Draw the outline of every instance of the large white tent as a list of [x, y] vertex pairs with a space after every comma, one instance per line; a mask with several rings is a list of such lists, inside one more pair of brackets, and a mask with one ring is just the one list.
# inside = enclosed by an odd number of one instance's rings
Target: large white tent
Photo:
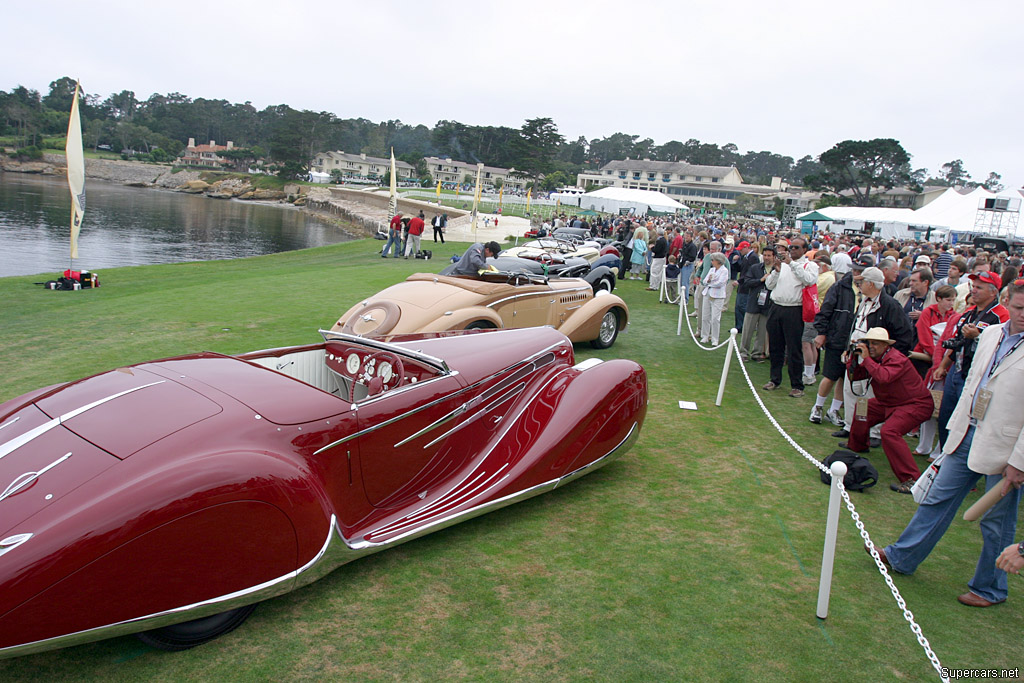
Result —
[[626, 212], [637, 215], [646, 214], [650, 212], [669, 213], [686, 210], [688, 207], [660, 192], [654, 191], [611, 187], [607, 187], [580, 196], [580, 208], [615, 214]]
[[[951, 188], [918, 210], [880, 207], [828, 207], [797, 215], [796, 220], [801, 221], [805, 218], [817, 213], [815, 223], [819, 229], [841, 232], [845, 229], [862, 231], [866, 223], [873, 223], [876, 230], [880, 231], [883, 238], [908, 238], [929, 230], [950, 233], [992, 232], [990, 225], [976, 227], [980, 208], [986, 200], [1000, 197], [1008, 200], [1020, 211], [1020, 193], [1014, 192], [997, 195], [980, 187], [963, 194]], [[820, 220], [820, 216], [828, 217], [827, 221]], [[1001, 232], [1007, 232], [1005, 223]], [[1013, 227], [1009, 229], [1012, 237]]]

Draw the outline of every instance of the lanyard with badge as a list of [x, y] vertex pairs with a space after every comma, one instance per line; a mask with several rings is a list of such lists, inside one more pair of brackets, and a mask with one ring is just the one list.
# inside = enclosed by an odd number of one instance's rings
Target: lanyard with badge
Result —
[[[993, 396], [993, 392], [986, 387], [979, 390], [972, 406], [971, 417], [978, 421], [983, 420]], [[1024, 342], [1024, 336], [1020, 337], [1007, 352], [998, 357], [998, 352], [1003, 343], [1006, 339], [1008, 332], [1004, 326], [1000, 340], [995, 352], [996, 355], [986, 377], [986, 382], [991, 379], [996, 370], [1003, 361], [1015, 352], [1018, 347]]]

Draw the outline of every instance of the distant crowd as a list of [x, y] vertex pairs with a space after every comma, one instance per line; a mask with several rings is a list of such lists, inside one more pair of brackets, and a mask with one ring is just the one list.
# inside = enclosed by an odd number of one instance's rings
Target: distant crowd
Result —
[[[1024, 542], [1014, 543], [1020, 488], [1024, 483], [1024, 282], [1021, 253], [987, 252], [971, 246], [912, 240], [886, 240], [832, 233], [803, 236], [764, 224], [690, 221], [659, 217], [648, 220], [618, 219], [598, 222], [595, 232], [617, 238], [625, 251], [622, 277], [649, 280], [648, 290], [656, 291], [673, 282], [685, 307], [693, 299], [702, 343], [718, 344], [725, 305], [735, 288], [735, 328], [742, 333], [739, 344], [742, 359], [771, 363], [766, 393], [781, 388], [785, 367], [792, 398], [802, 398], [808, 386], [819, 383], [808, 420], [815, 424], [832, 423], [841, 448], [860, 454], [881, 446], [896, 479], [889, 487], [898, 493], [914, 495], [920, 506], [897, 541], [877, 550], [880, 560], [897, 573], [912, 574], [939, 541], [967, 495], [984, 476], [986, 489], [1000, 486], [1002, 495], [981, 520], [982, 549], [975, 573], [957, 600], [970, 607], [989, 607], [1007, 599], [1007, 572], [1018, 573], [1024, 566]], [[925, 478], [915, 456], [938, 470]], [[917, 436], [917, 448], [911, 452], [906, 436]]]

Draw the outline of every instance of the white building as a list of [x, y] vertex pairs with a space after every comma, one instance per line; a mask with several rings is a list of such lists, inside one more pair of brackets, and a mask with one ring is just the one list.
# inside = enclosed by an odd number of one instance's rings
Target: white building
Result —
[[[390, 168], [390, 159], [368, 156], [364, 153], [356, 154], [349, 154], [342, 151], [324, 152], [315, 155], [310, 165], [310, 171], [330, 175], [333, 170], [339, 170], [344, 178], [372, 181], [382, 179], [384, 175]], [[415, 167], [405, 162], [396, 160], [396, 177], [398, 181], [416, 180]]]
[[599, 188], [612, 187], [658, 191], [690, 206], [727, 207], [735, 204], [738, 197], [743, 194], [759, 196], [774, 195], [786, 189], [787, 185], [779, 178], [773, 178], [771, 186], [745, 184], [737, 167], [692, 165], [688, 163], [625, 159], [611, 161], [596, 172], [577, 174], [577, 185], [584, 187], [595, 185]]

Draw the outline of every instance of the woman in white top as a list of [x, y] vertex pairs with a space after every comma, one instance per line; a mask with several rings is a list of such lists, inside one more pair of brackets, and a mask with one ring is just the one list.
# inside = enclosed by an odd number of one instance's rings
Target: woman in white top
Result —
[[730, 277], [730, 270], [728, 266], [728, 260], [724, 253], [715, 252], [710, 255], [712, 267], [702, 280], [702, 290], [701, 343], [707, 344], [710, 336], [711, 344], [716, 346], [719, 342], [721, 317], [727, 301], [727, 287]]

